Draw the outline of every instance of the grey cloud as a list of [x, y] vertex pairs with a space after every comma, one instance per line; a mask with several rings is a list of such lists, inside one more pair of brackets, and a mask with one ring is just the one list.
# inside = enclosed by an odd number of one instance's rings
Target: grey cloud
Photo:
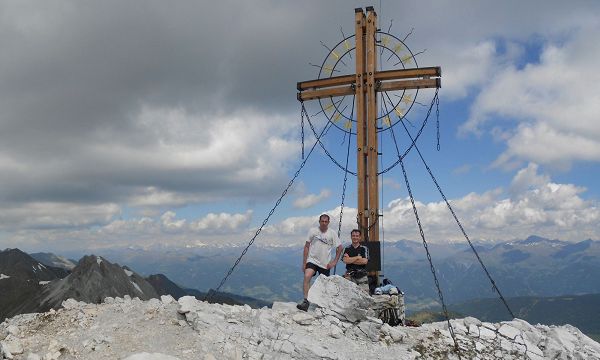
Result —
[[[343, 26], [347, 34], [353, 33], [353, 7], [370, 5], [361, 1], [319, 1], [285, 2], [264, 0], [250, 2], [222, 1], [216, 2], [108, 1], [0, 2], [0, 188], [0, 207], [18, 208], [23, 203], [46, 202], [88, 204], [125, 203], [140, 196], [148, 187], [200, 200], [250, 196], [268, 196], [285, 184], [285, 163], [292, 154], [280, 154], [271, 166], [261, 167], [276, 151], [263, 143], [265, 134], [286, 142], [299, 114], [295, 85], [297, 81], [316, 77], [316, 70], [307, 63], [319, 63], [326, 53], [319, 40], [331, 45], [340, 39], [339, 27]], [[533, 3], [491, 1], [460, 6], [451, 1], [413, 3], [383, 2], [382, 27], [394, 19], [393, 33], [406, 34], [413, 25], [417, 28], [411, 40], [415, 47], [431, 49], [423, 55], [422, 65], [457, 66], [453, 51], [499, 34], [517, 38], [545, 30], [550, 22], [556, 32], [567, 30], [579, 21], [588, 21], [585, 12], [563, 2], [544, 3], [543, 7]], [[207, 131], [235, 117], [248, 116], [248, 122], [268, 118], [253, 132], [240, 128], [247, 138], [221, 134], [247, 145], [224, 168], [213, 163], [188, 165], [176, 156], [181, 152], [206, 149], [219, 140]], [[164, 125], [162, 109], [178, 109], [187, 116]], [[158, 117], [148, 124], [144, 117], [145, 108]], [[262, 169], [264, 175], [246, 176], [255, 168]]]

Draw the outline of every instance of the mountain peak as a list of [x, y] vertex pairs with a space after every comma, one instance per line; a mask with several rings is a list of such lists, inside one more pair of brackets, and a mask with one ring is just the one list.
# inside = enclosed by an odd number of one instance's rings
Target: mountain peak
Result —
[[564, 242], [559, 240], [553, 240], [539, 236], [535, 235], [530, 235], [527, 239], [520, 241], [516, 243], [527, 245], [534, 245], [546, 243], [551, 244], [564, 244]]
[[127, 295], [145, 300], [158, 296], [152, 286], [144, 278], [130, 270], [108, 261], [102, 257], [94, 255], [87, 255], [81, 258], [71, 274], [47, 289], [41, 302], [51, 307], [58, 307], [65, 300], [69, 298], [90, 303], [100, 303], [107, 297], [122, 297]]

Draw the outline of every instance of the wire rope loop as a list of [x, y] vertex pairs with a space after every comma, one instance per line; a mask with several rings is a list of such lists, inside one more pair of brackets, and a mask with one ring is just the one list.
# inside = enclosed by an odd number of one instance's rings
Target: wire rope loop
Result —
[[460, 350], [457, 339], [454, 332], [449, 316], [447, 308], [444, 300], [442, 291], [440, 286], [429, 250], [421, 223], [415, 203], [414, 199], [406, 171], [403, 161], [400, 162], [400, 163], [407, 188], [411, 202], [412, 207], [422, 240], [427, 256], [434, 281], [442, 307], [445, 318], [447, 322], [448, 328], [454, 343], [455, 349], [460, 360], [461, 359]]
[[439, 97], [436, 97], [436, 119], [437, 137], [437, 151], [440, 151], [440, 130], [439, 111]]

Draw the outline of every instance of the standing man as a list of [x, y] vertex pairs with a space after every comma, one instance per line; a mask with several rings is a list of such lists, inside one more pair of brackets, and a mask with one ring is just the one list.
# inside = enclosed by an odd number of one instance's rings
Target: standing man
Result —
[[359, 229], [353, 229], [351, 232], [351, 244], [344, 249], [343, 261], [346, 265], [346, 272], [344, 277], [358, 285], [358, 286], [369, 294], [369, 287], [366, 267], [369, 259], [369, 251], [367, 247], [360, 244], [362, 234]]
[[[311, 229], [308, 234], [308, 239], [305, 243], [303, 255], [302, 270], [304, 275], [303, 288], [304, 300], [296, 306], [299, 310], [307, 311], [310, 304], [307, 298], [311, 279], [316, 273], [323, 274], [326, 276], [330, 276], [330, 269], [334, 267], [339, 260], [342, 252], [342, 245], [336, 233], [332, 230], [328, 228], [330, 221], [330, 217], [326, 213], [319, 216], [319, 227]], [[331, 251], [335, 248], [336, 250], [335, 258], [331, 261]]]

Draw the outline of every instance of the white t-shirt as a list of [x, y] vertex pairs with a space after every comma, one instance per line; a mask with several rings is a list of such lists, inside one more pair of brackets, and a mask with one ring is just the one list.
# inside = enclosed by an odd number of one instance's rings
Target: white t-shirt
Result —
[[308, 242], [310, 242], [310, 246], [307, 261], [312, 263], [320, 267], [325, 268], [332, 258], [331, 253], [332, 249], [337, 248], [341, 243], [336, 233], [330, 229], [323, 233], [318, 227], [310, 230], [308, 234]]

